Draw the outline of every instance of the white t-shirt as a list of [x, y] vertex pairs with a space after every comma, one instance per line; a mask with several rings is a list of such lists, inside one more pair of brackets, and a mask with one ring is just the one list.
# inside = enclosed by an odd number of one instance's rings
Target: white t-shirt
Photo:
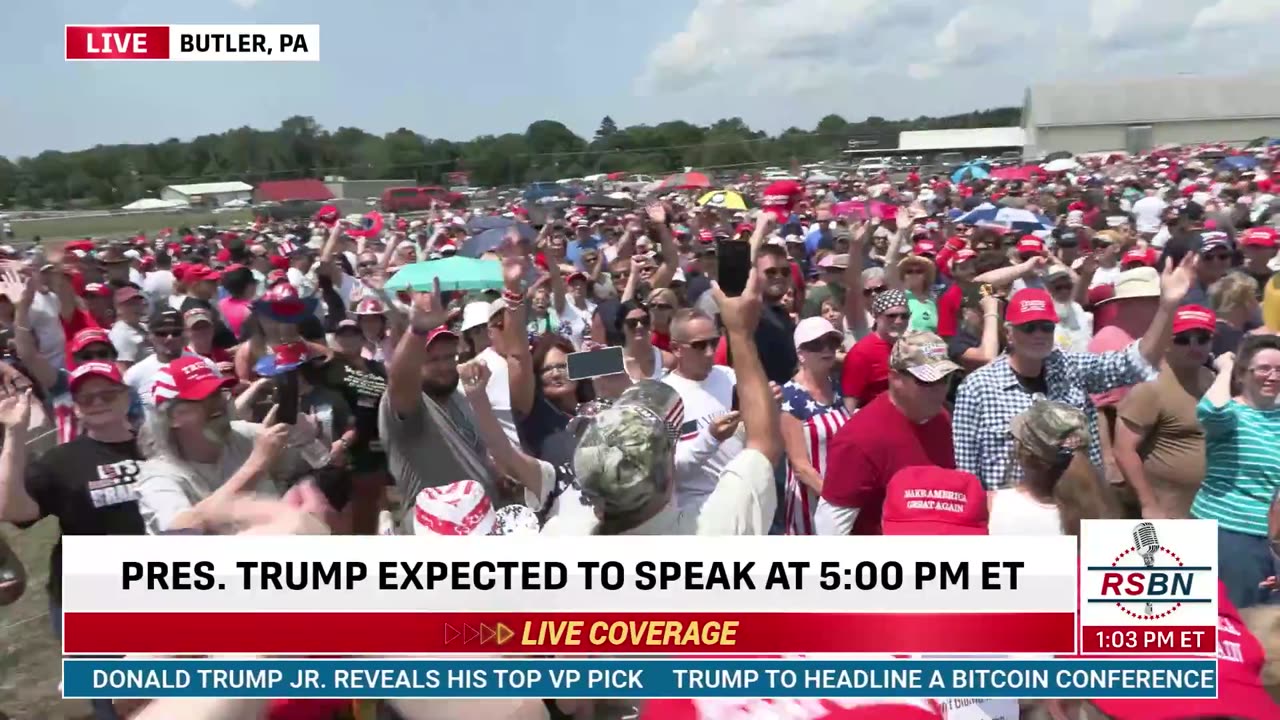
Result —
[[1040, 503], [1026, 493], [1014, 488], [1006, 488], [996, 491], [992, 499], [988, 526], [990, 535], [1017, 535], [1048, 536], [1063, 535], [1059, 510], [1055, 505]]
[[[208, 497], [234, 475], [248, 459], [252, 451], [255, 438], [261, 432], [262, 426], [256, 423], [233, 421], [231, 434], [227, 438], [217, 463], [208, 464], [172, 461], [164, 458], [153, 458], [142, 464], [137, 482], [138, 507], [149, 535], [169, 530], [176, 516]], [[253, 493], [270, 498], [280, 498], [282, 494], [275, 480], [269, 475], [262, 475], [251, 488]]]
[[141, 285], [142, 291], [148, 298], [152, 307], [171, 296], [175, 279], [173, 274], [168, 270], [156, 270], [147, 274]]
[[1090, 281], [1090, 288], [1108, 284], [1113, 285], [1122, 271], [1121, 265], [1117, 264], [1116, 266], [1108, 268], [1100, 267], [1096, 270]]
[[1133, 203], [1132, 212], [1135, 217], [1135, 228], [1140, 233], [1156, 233], [1162, 225], [1161, 216], [1167, 205], [1159, 196], [1150, 195], [1142, 198]]
[[60, 317], [60, 304], [56, 295], [51, 292], [38, 292], [33, 299], [29, 314], [31, 329], [37, 343], [39, 353], [55, 368], [66, 368], [66, 338]]
[[118, 360], [125, 362], [135, 363], [151, 353], [151, 346], [145, 333], [122, 320], [117, 320], [109, 332], [109, 337], [117, 353]]
[[580, 309], [573, 305], [572, 300], [566, 300], [564, 310], [558, 313], [562, 324], [567, 324], [570, 332], [570, 339], [576, 349], [581, 349], [585, 337], [591, 326], [591, 319], [597, 306], [588, 300], [586, 309]]
[[707, 378], [698, 382], [671, 372], [662, 381], [678, 392], [684, 405], [685, 426], [676, 450], [675, 497], [678, 509], [696, 511], [716, 487], [719, 477], [730, 461], [743, 450], [743, 442], [737, 437], [731, 437], [722, 443], [711, 436], [709, 429], [711, 422], [731, 411], [736, 378], [732, 369], [722, 366], [713, 366]]
[[496, 417], [504, 432], [516, 447], [520, 447], [520, 440], [514, 419], [510, 396], [508, 364], [504, 357], [490, 347], [475, 356], [489, 368], [491, 375], [486, 388], [486, 394]]
[[[155, 377], [158, 372], [166, 363], [162, 362], [156, 354], [152, 353], [129, 368], [124, 375], [124, 383], [135, 391], [146, 407], [154, 407], [154, 404], [151, 391], [155, 381]], [[208, 365], [217, 371], [217, 365], [211, 360], [184, 350], [182, 357], [193, 356], [202, 357]]]

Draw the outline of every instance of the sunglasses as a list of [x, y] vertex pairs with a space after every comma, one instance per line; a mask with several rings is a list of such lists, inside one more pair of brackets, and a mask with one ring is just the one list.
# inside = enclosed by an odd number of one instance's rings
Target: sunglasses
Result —
[[1042, 333], [1046, 334], [1054, 332], [1056, 326], [1055, 323], [1048, 321], [1034, 321], [1015, 326], [1015, 329], [1024, 334]]
[[1216, 262], [1221, 261], [1226, 261], [1230, 260], [1231, 256], [1229, 253], [1221, 252], [1212, 252], [1207, 254], [1206, 254], [1201, 257], [1202, 261]]
[[77, 393], [74, 397], [74, 402], [79, 405], [87, 407], [92, 407], [100, 404], [107, 405], [115, 401], [121, 397], [123, 393], [123, 389], [110, 389], [94, 393]]
[[1174, 336], [1173, 341], [1176, 345], [1185, 346], [1193, 344], [1198, 345], [1206, 345], [1211, 342], [1212, 336], [1208, 331], [1189, 331]]
[[645, 328], [649, 327], [651, 321], [646, 316], [641, 318], [626, 318], [624, 321], [625, 326], [629, 329], [634, 330], [644, 327]]
[[873, 295], [878, 294], [887, 290], [887, 286], [877, 286], [875, 287], [864, 287], [863, 291], [863, 295], [869, 297]]
[[831, 337], [816, 340], [801, 344], [800, 349], [806, 352], [826, 352], [838, 350], [842, 343], [838, 338]]
[[653, 303], [649, 305], [650, 311], [669, 311], [674, 309], [674, 306], [670, 304], [660, 303]]
[[789, 269], [783, 268], [767, 268], [761, 271], [766, 278], [777, 278], [786, 277], [790, 275]]
[[906, 312], [890, 313], [883, 313], [881, 316], [891, 321], [905, 321], [910, 319], [911, 315], [910, 310]]
[[709, 349], [713, 349], [718, 346], [720, 337], [707, 338], [689, 341], [682, 344], [698, 352], [704, 352]]
[[112, 349], [104, 349], [93, 351], [82, 351], [74, 354], [74, 359], [79, 363], [81, 363], [98, 360], [105, 360], [110, 361], [115, 359], [117, 353]]
[[1074, 289], [1073, 285], [1069, 283], [1062, 284], [1058, 284], [1054, 285], [1049, 288], [1050, 292], [1055, 293], [1059, 293], [1066, 292], [1070, 291]]
[[166, 339], [171, 338], [183, 336], [183, 330], [179, 329], [151, 329], [151, 334], [158, 338]]

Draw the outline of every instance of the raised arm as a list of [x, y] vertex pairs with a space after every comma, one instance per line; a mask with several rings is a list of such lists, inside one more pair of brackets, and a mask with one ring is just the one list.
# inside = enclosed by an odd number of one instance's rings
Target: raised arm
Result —
[[904, 233], [911, 222], [911, 215], [905, 207], [900, 207], [895, 215], [896, 227], [889, 239], [885, 263], [885, 278], [886, 286], [896, 289], [903, 289], [903, 283], [898, 270], [898, 263], [901, 256]]
[[721, 319], [727, 331], [730, 345], [734, 350], [732, 362], [735, 374], [742, 420], [745, 424], [746, 448], [760, 452], [775, 466], [783, 454], [780, 432], [779, 409], [761, 362], [755, 340], [755, 331], [759, 323], [763, 302], [761, 293], [763, 286], [758, 271], [752, 269], [742, 296], [733, 298], [725, 296], [716, 283], [711, 287], [721, 311]]
[[16, 354], [34, 380], [46, 391], [52, 390], [57, 381], [57, 371], [39, 351], [36, 345], [30, 317], [31, 306], [42, 282], [39, 271], [33, 271], [23, 287], [20, 297], [15, 305], [14, 338]]
[[416, 412], [422, 403], [422, 370], [426, 357], [426, 337], [432, 330], [443, 325], [447, 317], [447, 309], [440, 296], [439, 279], [434, 281], [433, 291], [415, 293], [409, 319], [410, 332], [405, 333], [398, 343], [388, 368], [387, 396], [391, 409], [399, 415], [406, 416]]
[[1187, 253], [1175, 269], [1172, 262], [1167, 262], [1161, 274], [1161, 296], [1157, 311], [1150, 325], [1139, 342], [1139, 352], [1151, 367], [1159, 367], [1172, 339], [1172, 319], [1177, 309], [1196, 280], [1196, 270], [1200, 256], [1194, 253]]
[[660, 203], [652, 203], [647, 208], [650, 235], [655, 236], [659, 242], [662, 260], [660, 266], [655, 272], [651, 280], [652, 288], [664, 288], [669, 286], [679, 265], [679, 255], [667, 221], [667, 215], [665, 207]]
[[20, 390], [6, 385], [3, 390], [4, 394], [0, 399], [0, 423], [5, 427], [5, 439], [0, 454], [0, 521], [19, 523], [34, 521], [40, 517], [40, 508], [26, 490], [25, 476], [27, 463], [27, 443], [29, 439], [29, 425], [33, 398], [30, 389]]
[[513, 445], [501, 426], [489, 401], [486, 389], [491, 377], [491, 371], [484, 362], [473, 360], [459, 367], [459, 376], [465, 393], [472, 408], [476, 429], [500, 472], [507, 474], [536, 496], [542, 497], [542, 471], [538, 461]]
[[[867, 320], [867, 304], [865, 296], [862, 276], [865, 247], [869, 232], [869, 225], [863, 221], [854, 231], [850, 239], [848, 254], [848, 265], [844, 274], [845, 289], [844, 318], [849, 328], [854, 332], [856, 337], [861, 337], [869, 331]], [[845, 328], [836, 328], [843, 334]]]
[[504, 355], [508, 365], [508, 379], [512, 411], [527, 416], [532, 410], [535, 394], [533, 383], [541, 381], [534, 373], [532, 359], [526, 328], [527, 310], [523, 281], [529, 258], [522, 253], [518, 236], [509, 232], [502, 249], [503, 255], [502, 262], [504, 286], [503, 298], [505, 305], [503, 316], [502, 347], [497, 349]]

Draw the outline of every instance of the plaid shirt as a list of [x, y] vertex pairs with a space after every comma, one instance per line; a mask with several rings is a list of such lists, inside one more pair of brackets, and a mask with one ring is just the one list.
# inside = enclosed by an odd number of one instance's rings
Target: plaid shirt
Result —
[[[975, 474], [989, 491], [1014, 485], [1021, 480], [1021, 467], [1011, 462], [1014, 441], [1009, 429], [1012, 418], [1030, 407], [1039, 394], [1026, 391], [1010, 366], [1008, 355], [1002, 355], [990, 364], [970, 374], [958, 388], [953, 416], [953, 433], [957, 469]], [[1155, 379], [1156, 372], [1139, 353], [1137, 341], [1124, 350], [1104, 353], [1066, 353], [1056, 349], [1044, 362], [1047, 399], [1064, 403], [1083, 411], [1088, 418], [1091, 443], [1089, 451], [1091, 461], [1098, 467], [1102, 467], [1102, 460], [1096, 410], [1088, 395]]]

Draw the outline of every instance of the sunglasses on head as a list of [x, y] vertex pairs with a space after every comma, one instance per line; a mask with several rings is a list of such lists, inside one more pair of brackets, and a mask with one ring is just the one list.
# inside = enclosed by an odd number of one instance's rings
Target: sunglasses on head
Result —
[[709, 349], [714, 349], [719, 344], [719, 337], [707, 338], [689, 341], [682, 344], [698, 352], [704, 352]]
[[835, 351], [841, 346], [841, 342], [839, 338], [831, 337], [825, 337], [801, 344], [800, 349], [807, 352], [820, 352]]
[[1207, 331], [1201, 330], [1189, 331], [1175, 335], [1173, 339], [1174, 343], [1181, 346], [1185, 346], [1193, 344], [1198, 345], [1205, 345], [1210, 343], [1212, 339], [1212, 334]]
[[1053, 333], [1056, 327], [1055, 323], [1048, 321], [1034, 321], [1015, 326], [1015, 329], [1025, 334], [1040, 333]]
[[633, 330], [643, 327], [648, 327], [650, 323], [649, 317], [640, 317], [638, 318], [628, 318], [624, 319], [624, 323], [627, 328]]

